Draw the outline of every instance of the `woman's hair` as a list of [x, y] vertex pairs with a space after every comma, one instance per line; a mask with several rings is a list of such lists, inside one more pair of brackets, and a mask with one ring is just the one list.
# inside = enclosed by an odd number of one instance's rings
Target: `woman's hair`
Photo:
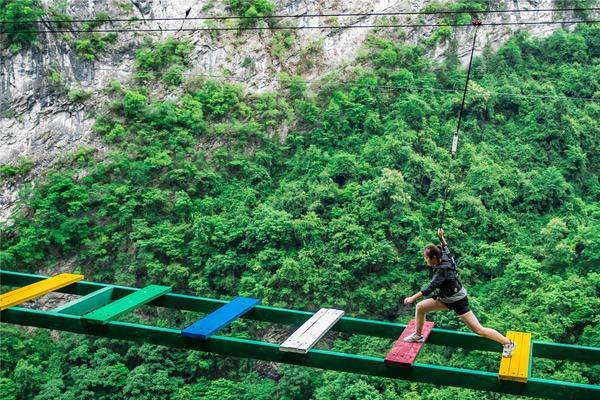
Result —
[[442, 251], [440, 247], [436, 245], [432, 244], [430, 244], [425, 248], [424, 253], [428, 258], [432, 258], [435, 257], [439, 260], [441, 260], [442, 256]]

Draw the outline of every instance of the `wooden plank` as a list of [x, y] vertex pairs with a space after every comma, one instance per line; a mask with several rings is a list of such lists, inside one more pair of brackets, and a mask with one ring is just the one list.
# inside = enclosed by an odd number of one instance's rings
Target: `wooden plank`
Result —
[[412, 367], [417, 356], [430, 334], [434, 325], [434, 322], [425, 321], [422, 332], [424, 338], [424, 342], [404, 342], [404, 338], [415, 332], [416, 328], [416, 322], [413, 318], [409, 323], [391, 349], [387, 354], [385, 358], [385, 363], [389, 365], [395, 365], [405, 367]]
[[526, 383], [529, 378], [529, 371], [531, 363], [531, 333], [511, 331], [508, 331], [506, 336], [511, 340], [515, 342], [517, 346], [512, 355], [512, 357], [502, 357], [499, 372], [499, 379]]
[[239, 317], [252, 309], [256, 305], [260, 303], [260, 300], [251, 298], [237, 297], [230, 302], [182, 330], [181, 335], [187, 337], [205, 339], [217, 332]]
[[343, 315], [345, 311], [334, 309], [322, 308], [316, 313], [299, 328], [278, 348], [282, 351], [292, 352], [305, 354], [333, 327]]
[[88, 313], [109, 303], [112, 299], [113, 287], [108, 286], [84, 296], [83, 296], [68, 303], [53, 309], [52, 312], [73, 315], [78, 315], [80, 316]]
[[280, 350], [285, 351], [293, 351], [293, 349], [297, 349], [303, 343], [301, 340], [303, 335], [313, 326], [326, 314], [327, 310], [326, 308], [321, 308], [306, 321], [284, 341], [280, 347]]
[[4, 294], [0, 295], [0, 311], [8, 308], [42, 296], [48, 293], [64, 287], [83, 279], [84, 275], [65, 273], [60, 274], [32, 284], [13, 290]]
[[85, 321], [100, 324], [104, 324], [132, 310], [157, 298], [171, 291], [171, 287], [156, 285], [150, 285], [146, 287], [113, 302], [87, 314], [82, 317]]
[[517, 350], [519, 350], [520, 344], [518, 339], [520, 338], [520, 332], [508, 331], [506, 335], [509, 339], [517, 343], [517, 349], [513, 353], [512, 357], [502, 357], [500, 365], [499, 374], [499, 379], [504, 380], [511, 380], [511, 373], [516, 367], [518, 370], [518, 361], [516, 360], [517, 354]]

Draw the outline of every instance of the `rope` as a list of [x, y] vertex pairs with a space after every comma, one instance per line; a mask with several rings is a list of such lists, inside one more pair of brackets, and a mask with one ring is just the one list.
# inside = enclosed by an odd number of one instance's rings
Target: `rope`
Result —
[[[458, 137], [461, 125], [468, 85], [470, 78], [472, 63], [476, 41], [477, 31], [482, 24], [481, 20], [474, 20], [472, 24], [475, 28], [467, 74], [458, 120], [456, 131], [453, 138], [453, 141], [451, 150], [452, 160], [455, 160], [457, 151], [458, 141]], [[446, 186], [444, 190], [444, 196], [439, 226], [442, 229], [445, 215], [445, 211], [449, 189], [449, 180], [451, 167], [448, 171], [446, 179]]]

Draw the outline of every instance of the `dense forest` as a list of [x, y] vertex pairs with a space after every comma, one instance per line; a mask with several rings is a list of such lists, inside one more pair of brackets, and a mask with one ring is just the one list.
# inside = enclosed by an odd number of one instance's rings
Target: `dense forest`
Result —
[[[535, 339], [600, 347], [600, 126], [600, 26], [592, 24], [555, 32], [543, 40], [519, 33], [495, 53], [488, 48], [474, 59], [456, 160], [449, 153], [467, 72], [452, 47], [444, 62], [432, 63], [426, 53], [433, 42], [410, 46], [401, 30], [374, 30], [352, 66], [331, 72], [316, 83], [282, 73], [277, 92], [257, 95], [237, 84], [185, 76], [192, 44], [184, 41], [145, 42], [136, 53], [136, 73], [129, 86], [113, 82], [104, 91], [111, 101], [96, 112], [94, 129], [107, 149], [84, 147], [65, 155], [47, 174], [22, 187], [12, 219], [0, 226], [0, 263], [4, 269], [33, 272], [53, 272], [61, 264], [91, 280], [139, 287], [152, 283], [172, 286], [175, 292], [225, 299], [240, 295], [258, 298], [266, 305], [312, 310], [327, 306], [346, 310], [346, 315], [406, 323], [415, 310], [401, 303], [430, 280], [421, 253], [424, 246], [435, 240], [445, 185], [450, 185], [444, 228], [469, 293], [470, 304], [481, 322], [502, 332], [511, 329], [531, 331]], [[515, 399], [508, 396], [387, 379], [244, 360], [137, 343], [22, 328], [1, 324], [0, 399], [186, 399], [286, 399]], [[419, 358], [420, 362], [496, 372], [500, 354], [429, 345]], [[600, 385], [600, 365], [534, 359], [534, 376]], [[355, 335], [329, 334], [319, 347], [382, 357], [393, 341]], [[146, 307], [126, 320], [182, 328], [198, 315]], [[273, 341], [289, 332], [287, 328], [239, 319], [225, 334]], [[435, 312], [427, 317], [441, 327], [466, 330], [454, 313]], [[17, 180], [28, 169], [22, 166], [2, 166], [2, 179]], [[434, 40], [449, 40], [442, 30]]]

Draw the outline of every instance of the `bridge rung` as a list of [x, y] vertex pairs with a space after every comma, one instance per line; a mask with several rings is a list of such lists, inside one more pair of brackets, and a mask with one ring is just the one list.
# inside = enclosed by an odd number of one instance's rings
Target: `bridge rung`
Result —
[[415, 332], [416, 328], [416, 322], [413, 318], [408, 324], [392, 348], [385, 357], [385, 363], [391, 365], [396, 365], [406, 367], [412, 367], [413, 364], [421, 349], [429, 336], [434, 325], [434, 322], [425, 321], [422, 332], [424, 338], [424, 342], [404, 342], [404, 338]]
[[181, 335], [187, 337], [205, 339], [223, 328], [239, 317], [252, 309], [256, 305], [260, 303], [260, 300], [251, 298], [238, 297], [208, 315], [182, 330]]
[[279, 349], [283, 351], [301, 353], [307, 353], [337, 322], [343, 315], [345, 311], [334, 309], [322, 308], [316, 313], [299, 328], [287, 339], [281, 344]]
[[88, 322], [100, 324], [105, 324], [121, 315], [126, 313], [155, 299], [171, 291], [171, 287], [155, 285], [150, 285], [102, 307], [83, 316], [82, 318]]
[[499, 377], [500, 380], [507, 380], [525, 383], [528, 381], [531, 355], [531, 333], [511, 331], [508, 331], [506, 336], [516, 343], [516, 347], [511, 357], [503, 357], [500, 364]]
[[67, 303], [50, 311], [57, 313], [81, 316], [105, 305], [111, 301], [113, 291], [113, 287], [105, 287], [101, 289]]
[[8, 308], [42, 296], [48, 293], [69, 285], [83, 279], [84, 275], [65, 273], [60, 274], [32, 284], [8, 292], [0, 296], [0, 311]]

